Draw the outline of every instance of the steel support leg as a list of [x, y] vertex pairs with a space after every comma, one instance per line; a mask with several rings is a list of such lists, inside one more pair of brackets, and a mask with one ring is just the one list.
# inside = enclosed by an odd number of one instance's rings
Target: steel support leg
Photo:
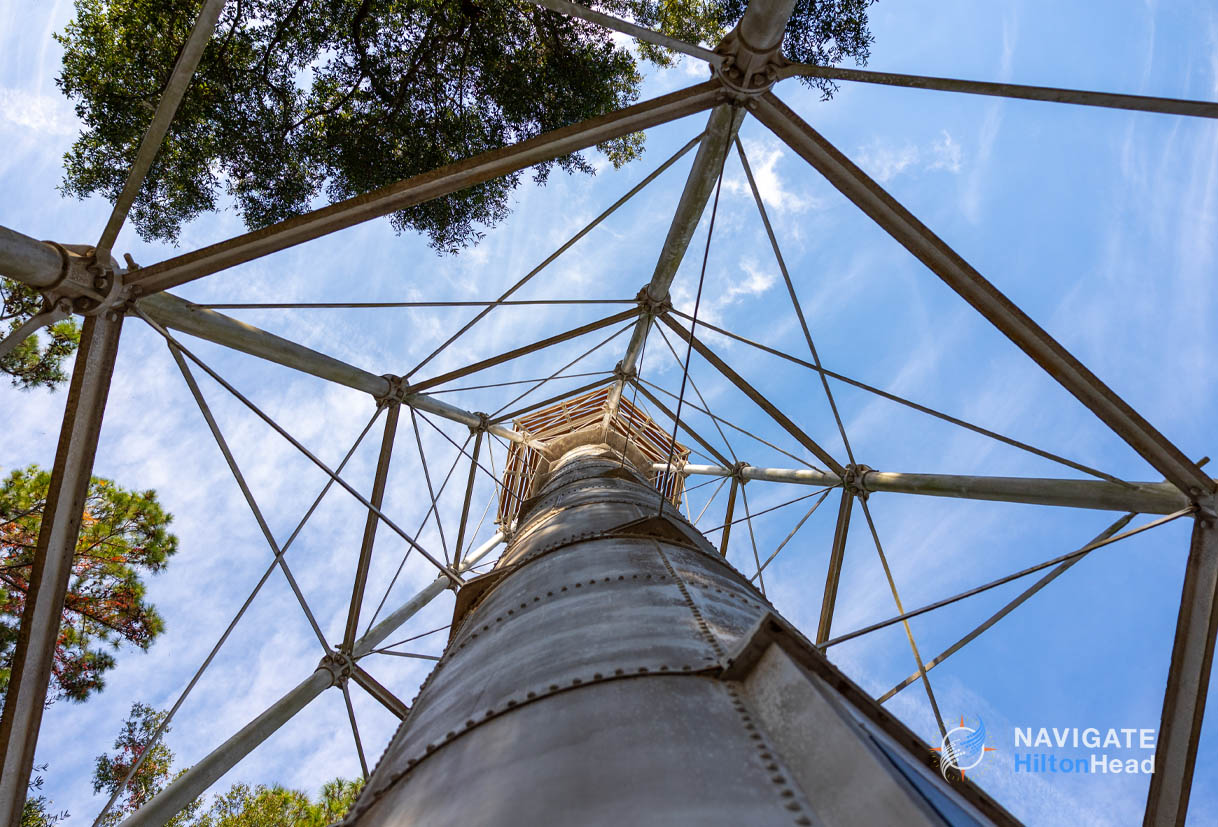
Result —
[[843, 489], [830, 557], [816, 640], [817, 645], [825, 642], [829, 639], [843, 560], [854, 496], [848, 491]]
[[[341, 651], [349, 652], [356, 638], [365, 589], [379, 518], [375, 511], [370, 510], [367, 515]], [[377, 509], [381, 509], [400, 413], [400, 405], [395, 402], [390, 402], [370, 499]]]
[[179, 776], [169, 785], [123, 822], [123, 827], [163, 827], [168, 821], [325, 690], [334, 684], [334, 676], [326, 668], [319, 668], [220, 746]]
[[1144, 820], [1146, 826], [1184, 825], [1202, 725], [1218, 627], [1218, 521], [1201, 515], [1195, 522], [1186, 569], [1175, 639], [1168, 674], [1154, 767]]
[[0, 729], [0, 746], [3, 750], [0, 778], [0, 820], [13, 826], [20, 823], [51, 672], [60, 623], [105, 406], [118, 347], [122, 316], [112, 320], [94, 316], [85, 320], [69, 390], [62, 427], [40, 530], [31, 580], [22, 617]]
[[[731, 143], [743, 120], [744, 111], [727, 104], [719, 104], [712, 111], [651, 279], [646, 288], [647, 295], [654, 301], [661, 301], [668, 296], [669, 289], [709, 201]], [[623, 373], [628, 376], [635, 374], [645, 341], [655, 318], [651, 313], [645, 312], [640, 315], [621, 363]], [[605, 422], [609, 422], [616, 413], [626, 381], [622, 378], [613, 387], [606, 407]]]
[[404, 719], [409, 712], [409, 708], [397, 697], [368, 673], [357, 665], [352, 668], [351, 679], [361, 686], [369, 695], [380, 703], [399, 719]]
[[453, 567], [459, 567], [464, 546], [471, 503], [476, 481], [476, 476], [479, 455], [484, 435], [483, 429], [477, 429], [471, 459], [467, 483], [454, 552]]
[[736, 496], [739, 487], [740, 479], [737, 475], [731, 478], [728, 501], [726, 509], [724, 526], [720, 544], [720, 555], [725, 558], [727, 556], [730, 533], [734, 514], [734, 508]]
[[837, 149], [769, 92], [749, 102], [751, 112], [896, 240], [1035, 361], [1169, 481], [1195, 501], [1214, 495], [1216, 483], [1164, 436], [944, 242]]
[[9, 228], [0, 226], [0, 275], [13, 279], [35, 288], [43, 288], [52, 286], [58, 281], [61, 273], [62, 261], [60, 253], [53, 247]]

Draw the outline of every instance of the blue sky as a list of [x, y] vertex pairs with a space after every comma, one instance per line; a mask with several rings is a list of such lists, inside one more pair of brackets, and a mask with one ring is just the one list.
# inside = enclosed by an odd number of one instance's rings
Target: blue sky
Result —
[[[1218, 407], [1218, 301], [1212, 286], [1218, 240], [1218, 127], [1211, 121], [866, 86], [845, 86], [830, 103], [789, 80], [777, 92], [1192, 457], [1215, 453], [1212, 422]], [[1157, 474], [1014, 347], [756, 122], [747, 121], [741, 133], [825, 366], [1127, 479], [1156, 480]], [[1149, 777], [1014, 773], [1013, 727], [1157, 727], [1189, 533], [1183, 520], [1097, 552], [930, 674], [945, 717], [981, 716], [998, 750], [975, 777], [1016, 815], [1034, 824], [1137, 824]], [[271, 556], [161, 340], [135, 319], [127, 323], [95, 471], [131, 487], [153, 487], [173, 514], [183, 550], [149, 587], [168, 629], [147, 654], [123, 651], [103, 693], [83, 706], [60, 702], [47, 711], [38, 761], [49, 763], [46, 792], [84, 824], [102, 803], [89, 789], [93, 761], [110, 743], [132, 699], [168, 707], [267, 565]], [[1218, 14], [1207, 3], [928, 2], [876, 4], [871, 69], [1218, 100]], [[702, 128], [702, 115], [649, 132], [646, 159], [626, 169], [519, 187], [514, 214], [469, 253], [443, 259], [381, 220], [195, 282], [176, 292], [194, 301], [487, 299], [515, 281]], [[70, 19], [70, 2], [0, 9], [0, 223], [40, 238], [92, 243], [109, 212], [102, 201], [68, 202], [55, 192], [77, 121], [53, 85], [60, 53], [50, 36]], [[922, 604], [1082, 545], [1119, 514], [876, 494], [869, 503], [906, 608]], [[276, 573], [183, 708], [168, 741], [186, 767], [309, 673], [322, 653], [285, 583]], [[807, 351], [736, 159], [727, 164], [700, 315], [798, 357]], [[1074, 472], [838, 384], [833, 387], [857, 460], [880, 470], [1072, 477]], [[631, 298], [649, 277], [688, 167], [688, 157], [537, 277], [519, 297]], [[462, 310], [232, 310], [234, 315], [373, 371], [403, 373], [472, 315]], [[187, 345], [328, 462], [338, 462], [373, 412], [363, 395], [198, 341]], [[321, 473], [202, 375], [199, 381], [278, 539], [286, 537], [325, 481]], [[329, 691], [218, 783], [277, 781], [314, 791], [326, 778], [359, 772], [340, 694]], [[332, 490], [287, 557], [330, 640], [340, 638], [364, 518], [356, 500]], [[845, 457], [818, 381], [806, 371], [711, 334], [709, 344], [836, 456]], [[769, 597], [799, 628], [814, 632], [835, 511], [832, 496], [765, 573]], [[505, 309], [490, 316], [419, 375], [431, 375], [608, 314], [613, 307]], [[0, 389], [0, 468], [51, 463], [65, 394]], [[895, 613], [864, 522], [853, 524], [833, 629], [844, 632]], [[878, 695], [914, 669], [903, 632], [896, 626], [830, 650], [833, 661]], [[925, 658], [937, 653], [1026, 587], [1023, 581], [917, 619], [912, 626]], [[695, 356], [690, 373], [715, 413], [803, 458], [807, 453]], [[402, 418], [385, 510], [412, 531], [429, 504], [409, 420]], [[1218, 729], [1211, 714], [1199, 752], [1189, 823], [1218, 821]], [[543, 377], [605, 336], [609, 330], [487, 373], [487, 382]], [[366, 668], [408, 700], [427, 671], [427, 662], [372, 656]], [[404, 552], [404, 543], [380, 529], [364, 617], [372, 613]], [[394, 728], [391, 717], [358, 690], [352, 691], [364, 741], [373, 762]], [[755, 519], [757, 547], [767, 556], [808, 508], [808, 500]], [[932, 743], [936, 730], [925, 696], [915, 684], [887, 706]], [[240, 232], [231, 212], [200, 219], [181, 234], [181, 252]], [[681, 368], [653, 334], [640, 373], [676, 393]], [[672, 289], [677, 307], [691, 309], [706, 231], [705, 220]], [[429, 423], [418, 422], [432, 479], [446, 474], [457, 453]], [[448, 392], [442, 397], [469, 410], [495, 411], [522, 387]], [[412, 554], [386, 601], [392, 607], [433, 578], [431, 566]], [[370, 484], [381, 429], [375, 425], [343, 476], [365, 490]], [[754, 465], [792, 466], [792, 459], [728, 430], [735, 454]], [[689, 63], [647, 76], [647, 96], [701, 80], [704, 70]], [[124, 232], [115, 248], [148, 265], [176, 252]], [[441, 502], [446, 541], [452, 543], [466, 465], [460, 464]], [[403, 629], [402, 638], [447, 624], [452, 600], [445, 595]], [[747, 486], [754, 512], [808, 492], [760, 482]], [[626, 346], [623, 335], [571, 370], [611, 370]], [[743, 524], [733, 531], [729, 560], [751, 574], [752, 550]], [[711, 421], [691, 413], [690, 424], [721, 445]], [[419, 539], [430, 550], [442, 546], [433, 522]], [[476, 515], [493, 493], [484, 478], [475, 494]], [[722, 492], [700, 526], [720, 525]], [[443, 634], [426, 638], [412, 651], [439, 652]], [[433, 420], [460, 443], [465, 429]], [[715, 485], [691, 494], [697, 511]]]

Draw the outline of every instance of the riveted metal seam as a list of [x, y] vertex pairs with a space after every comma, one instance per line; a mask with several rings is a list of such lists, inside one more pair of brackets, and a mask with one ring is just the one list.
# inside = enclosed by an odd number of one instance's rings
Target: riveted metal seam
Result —
[[425, 759], [436, 754], [445, 746], [477, 728], [510, 712], [565, 692], [611, 681], [644, 678], [703, 677], [717, 677], [722, 670], [721, 664], [717, 664], [712, 667], [674, 671], [653, 671], [651, 667], [639, 667], [630, 673], [623, 668], [610, 675], [599, 673], [588, 679], [569, 679], [570, 682], [555, 689], [527, 692], [523, 700], [510, 699], [500, 708], [493, 708], [479, 719], [468, 719], [465, 725], [447, 735], [436, 744], [427, 744], [419, 758], [406, 758], [406, 767], [391, 776], [365, 800], [362, 796], [343, 821], [343, 825], [351, 824], [373, 806], [402, 779], [422, 764]]
[[[544, 596], [537, 594], [532, 595], [532, 602], [527, 601], [518, 609], [509, 609], [507, 615], [514, 617], [526, 616], [530, 609], [538, 607], [546, 602], [561, 597], [554, 592], [568, 592], [573, 589], [613, 583], [624, 580], [624, 575], [619, 575], [617, 579], [607, 577], [595, 578], [566, 585], [558, 585]], [[433, 674], [449, 660], [450, 653], [461, 650], [469, 641], [465, 640], [458, 646], [454, 647], [451, 643], [434, 670]], [[650, 574], [642, 575], [632, 573], [631, 580], [653, 580], [657, 583], [668, 580], [668, 575], [661, 575], [657, 578]], [[475, 609], [482, 604], [496, 589], [489, 589], [467, 613], [467, 618], [473, 615]], [[493, 625], [489, 622], [483, 623], [485, 632], [497, 627], [506, 619], [502, 615], [496, 618]], [[454, 643], [464, 629], [459, 629], [452, 639]]]
[[683, 580], [670, 562], [662, 547], [662, 543], [658, 541], [653, 541], [658, 554], [676, 583], [700, 630], [722, 664], [725, 654], [702, 615], [701, 611], [693, 600]]
[[753, 716], [747, 706], [737, 683], [733, 681], [726, 681], [721, 684], [729, 695], [733, 708], [740, 717], [744, 728], [756, 748], [770, 782], [775, 786], [780, 801], [791, 814], [796, 825], [812, 825], [813, 821], [808, 814], [812, 809], [808, 800], [799, 786], [789, 781], [791, 774], [785, 766], [777, 750], [767, 743], [766, 738], [759, 726], [753, 722]]

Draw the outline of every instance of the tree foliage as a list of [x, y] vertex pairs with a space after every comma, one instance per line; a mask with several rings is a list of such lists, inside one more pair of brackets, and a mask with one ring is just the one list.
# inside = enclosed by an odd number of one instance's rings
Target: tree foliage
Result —
[[[184, 224], [231, 201], [249, 229], [259, 228], [315, 208], [322, 201], [346, 198], [630, 104], [637, 99], [643, 78], [636, 57], [662, 66], [674, 62], [675, 54], [643, 42], [632, 53], [600, 27], [544, 10], [526, 0], [229, 0], [154, 164], [132, 209], [130, 220], [143, 239], [175, 242]], [[56, 83], [74, 103], [84, 129], [65, 157], [64, 193], [81, 198], [98, 194], [115, 201], [202, 0], [76, 0], [76, 17], [57, 39], [64, 48], [63, 69]], [[476, 242], [509, 213], [510, 195], [523, 178], [517, 172], [393, 214], [393, 227], [425, 233], [436, 251], [454, 253]], [[785, 52], [791, 59], [822, 64], [866, 63], [871, 42], [866, 10], [874, 0], [799, 0], [786, 30]], [[715, 44], [743, 14], [748, 0], [586, 0], [587, 4], [689, 42]], [[69, 319], [32, 337], [0, 363], [18, 387], [53, 386], [65, 379], [62, 362], [76, 347], [80, 329]], [[0, 277], [1, 320], [14, 329], [42, 306], [35, 292]], [[644, 136], [634, 133], [596, 147], [617, 167], [642, 155]], [[569, 172], [594, 173], [595, 165], [581, 152], [535, 166], [533, 178], [543, 184], [554, 165]], [[802, 78], [828, 98], [836, 87], [831, 80]]]
[[[216, 208], [222, 195], [230, 195], [249, 228], [261, 227], [310, 209], [321, 196], [342, 199], [629, 104], [638, 97], [642, 76], [634, 55], [603, 28], [551, 12], [525, 0], [230, 0], [132, 213], [133, 224], [144, 238], [174, 240], [184, 222]], [[58, 38], [65, 50], [59, 86], [73, 100], [86, 129], [66, 156], [65, 192], [80, 197], [97, 193], [114, 200], [201, 3], [195, 0], [76, 0], [76, 18]], [[394, 227], [426, 233], [437, 250], [455, 253], [508, 214], [509, 195], [522, 178], [518, 172], [394, 214]], [[849, 57], [861, 62], [868, 54], [867, 0], [799, 0], [787, 31], [787, 52], [796, 59], [830, 64]], [[743, 14], [746, 0], [592, 0], [590, 5], [683, 38], [714, 42]], [[643, 137], [633, 134], [598, 147], [617, 165], [640, 155]], [[568, 171], [593, 172], [592, 163], [580, 152], [535, 167], [535, 177], [543, 182], [554, 164]], [[639, 54], [657, 63], [671, 60], [663, 50], [646, 47]], [[832, 85], [812, 78], [827, 93]]]
[[215, 796], [211, 807], [192, 822], [191, 827], [326, 827], [341, 820], [350, 808], [363, 785], [362, 779], [353, 781], [337, 778], [325, 784], [316, 802], [303, 792], [276, 785], [250, 787], [244, 784], [236, 784], [225, 794]]
[[[30, 389], [40, 386], [52, 388], [67, 379], [63, 364], [64, 360], [74, 352], [79, 342], [80, 328], [75, 319], [67, 319], [58, 322], [27, 338], [12, 351], [0, 358], [0, 372], [7, 373], [13, 385], [22, 389]], [[42, 311], [45, 302], [35, 289], [18, 282], [0, 277], [0, 340], [17, 329], [28, 319]]]
[[32, 777], [28, 783], [27, 796], [23, 806], [20, 827], [52, 827], [70, 816], [68, 811], [54, 811], [52, 802], [41, 791], [44, 784], [44, 777], [40, 774], [47, 769], [47, 764], [34, 765]]
[[[114, 665], [113, 651], [126, 642], [145, 650], [163, 629], [163, 619], [146, 599], [141, 575], [160, 572], [177, 549], [177, 538], [166, 530], [173, 517], [159, 505], [154, 491], [130, 492], [106, 479], [94, 477], [90, 481], [53, 663], [51, 692], [54, 697], [82, 701], [104, 686], [104, 673]], [[32, 571], [39, 530], [50, 482], [50, 474], [33, 465], [14, 471], [0, 482], [0, 694], [6, 692], [17, 634]]]
[[[213, 796], [211, 806], [203, 810], [203, 798], [197, 798], [167, 822], [167, 827], [327, 827], [342, 820], [354, 802], [364, 781], [336, 778], [324, 784], [316, 801], [303, 792], [278, 785], [259, 785], [235, 784], [226, 792]], [[152, 737], [165, 718], [167, 713], [138, 702], [132, 705], [130, 713], [113, 745], [113, 752], [97, 756], [93, 780], [94, 792], [109, 795], [120, 789], [118, 798], [101, 822], [104, 827], [114, 827], [145, 804], [185, 770], [173, 772], [174, 754], [161, 737], [154, 744]], [[145, 758], [128, 783], [124, 782], [133, 765], [146, 752]], [[30, 827], [50, 827], [53, 822], [31, 822]]]
[[[170, 728], [166, 727], [162, 736], [154, 742], [152, 737], [166, 717], [166, 713], [138, 701], [132, 705], [129, 715], [113, 745], [114, 753], [97, 756], [93, 780], [93, 792], [111, 795], [120, 790], [115, 803], [103, 818], [101, 824], [110, 827], [118, 824], [164, 788], [171, 779], [174, 754], [164, 741], [163, 736]], [[201, 799], [197, 799], [168, 821], [166, 827], [186, 827], [201, 804]], [[129, 781], [124, 786], [124, 780], [142, 754], [144, 759]]]

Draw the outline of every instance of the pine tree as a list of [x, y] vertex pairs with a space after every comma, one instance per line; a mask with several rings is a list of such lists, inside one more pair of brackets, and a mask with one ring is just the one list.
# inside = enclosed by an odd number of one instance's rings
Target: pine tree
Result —
[[[52, 668], [51, 697], [82, 701], [104, 686], [104, 673], [115, 665], [114, 650], [127, 643], [146, 650], [163, 630], [165, 624], [153, 605], [147, 603], [142, 575], [160, 572], [177, 549], [177, 538], [166, 530], [173, 517], [162, 509], [154, 491], [129, 492], [107, 479], [93, 477], [90, 481]], [[14, 471], [0, 482], [0, 700], [7, 689], [20, 621], [30, 581], [41, 520], [50, 483], [50, 474], [33, 465]]]
[[[167, 713], [137, 701], [132, 705], [129, 715], [113, 745], [114, 753], [99, 755], [96, 760], [93, 782], [94, 792], [110, 795], [120, 791], [116, 801], [103, 818], [101, 824], [108, 827], [118, 824], [163, 789], [171, 779], [174, 754], [162, 737], [171, 729], [167, 726], [155, 743], [151, 739], [165, 718]], [[186, 827], [202, 800], [197, 799], [168, 821], [167, 827]], [[142, 755], [143, 760], [124, 786], [124, 780]]]

